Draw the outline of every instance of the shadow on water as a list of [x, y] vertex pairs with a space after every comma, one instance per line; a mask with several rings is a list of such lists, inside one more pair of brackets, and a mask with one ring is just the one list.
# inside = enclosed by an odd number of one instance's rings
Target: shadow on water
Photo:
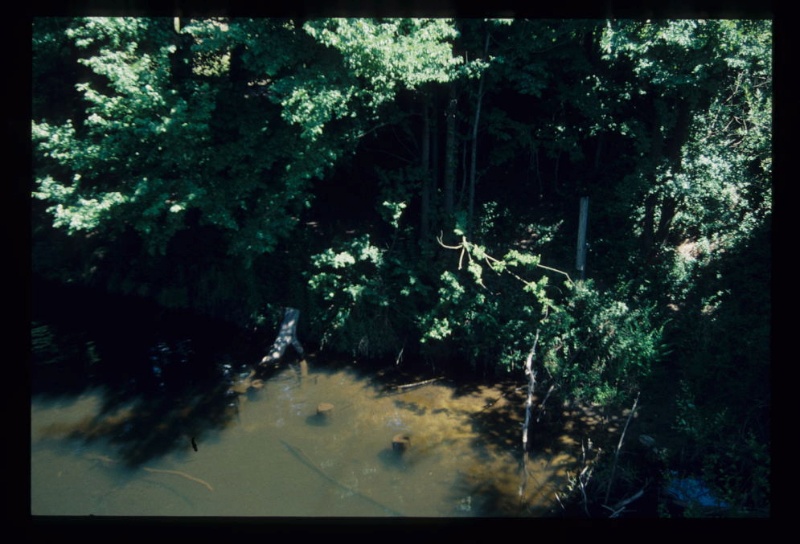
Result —
[[66, 438], [88, 444], [97, 443], [113, 445], [117, 452], [117, 460], [132, 468], [174, 451], [197, 447], [209, 431], [223, 427], [230, 416], [223, 403], [223, 398], [198, 396], [193, 398], [146, 399], [132, 400], [124, 407], [102, 409], [92, 418], [75, 423], [71, 429], [62, 426], [51, 429], [55, 436], [60, 430]]
[[77, 398], [87, 392], [100, 393], [100, 405], [93, 416], [76, 422], [69, 427], [57, 425], [49, 429], [50, 435], [88, 444], [101, 443], [113, 445], [118, 452], [118, 461], [133, 467], [171, 452], [194, 448], [215, 430], [224, 428], [236, 415], [238, 396], [229, 390], [237, 375], [246, 369], [229, 362], [236, 360], [255, 361], [256, 351], [243, 349], [233, 352], [231, 345], [261, 347], [252, 339], [241, 338], [242, 332], [229, 325], [178, 311], [167, 311], [134, 297], [100, 295], [89, 289], [61, 286], [35, 279], [33, 293], [33, 311], [31, 329], [31, 396], [43, 406]]

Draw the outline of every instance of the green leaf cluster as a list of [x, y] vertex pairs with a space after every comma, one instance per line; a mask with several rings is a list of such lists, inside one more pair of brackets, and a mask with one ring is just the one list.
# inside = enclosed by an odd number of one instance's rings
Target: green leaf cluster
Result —
[[542, 363], [547, 374], [554, 384], [571, 397], [602, 405], [619, 405], [628, 401], [642, 386], [644, 380], [665, 355], [663, 326], [659, 325], [652, 307], [633, 306], [626, 298], [624, 291], [615, 295], [598, 291], [590, 280], [576, 285], [558, 310], [553, 312], [542, 322], [540, 350]]
[[[325, 177], [342, 158], [350, 154], [383, 105], [392, 101], [398, 90], [448, 78], [453, 32], [448, 21], [311, 20], [300, 29], [293, 21], [277, 19], [181, 19], [92, 17], [52, 21], [37, 20], [34, 25], [34, 85], [57, 97], [69, 90], [76, 98], [60, 111], [41, 97], [34, 101], [32, 132], [34, 148], [34, 196], [52, 221], [41, 223], [41, 243], [48, 243], [48, 228], [58, 229], [105, 254], [123, 237], [142, 248], [140, 272], [169, 265], [199, 229], [209, 236], [233, 270], [259, 268], [296, 229], [300, 216], [313, 202], [312, 183]], [[106, 275], [131, 274], [123, 283], [160, 283], [162, 278], [134, 279], [131, 269], [111, 270], [115, 262], [106, 259], [94, 269]], [[194, 271], [182, 279], [197, 286], [209, 284], [209, 274], [191, 265]], [[55, 89], [53, 75], [68, 75]]]
[[426, 292], [413, 269], [406, 266], [395, 257], [372, 243], [368, 235], [361, 235], [341, 243], [311, 257], [311, 269], [308, 275], [308, 287], [315, 302], [315, 311], [313, 315], [314, 328], [320, 336], [323, 348], [370, 358], [379, 358], [397, 354], [403, 347], [403, 323], [407, 318], [416, 298]]

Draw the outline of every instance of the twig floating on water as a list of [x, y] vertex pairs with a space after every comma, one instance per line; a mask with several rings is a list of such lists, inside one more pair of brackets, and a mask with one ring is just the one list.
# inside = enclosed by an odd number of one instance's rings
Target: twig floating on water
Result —
[[[211, 491], [213, 491], [213, 487], [207, 482], [199, 478], [193, 476], [181, 471], [160, 469], [157, 469], [149, 467], [143, 467], [144, 470], [151, 473], [174, 474], [196, 482], [206, 487]], [[88, 454], [85, 458], [95, 461], [101, 462], [107, 465], [114, 464], [117, 462], [108, 456], [102, 455]]]
[[403, 385], [391, 386], [391, 389], [402, 391], [408, 389], [422, 386], [430, 384], [438, 381], [443, 379], [441, 376], [436, 378], [430, 379], [418, 382]]
[[604, 503], [608, 503], [614, 478], [618, 460], [628, 426], [636, 410], [640, 393], [638, 391], [635, 400], [627, 419], [620, 438], [615, 454], [612, 466], [611, 475], [608, 482]]
[[190, 475], [184, 472], [172, 470], [156, 469], [148, 467], [143, 467], [144, 470], [148, 472], [153, 473], [172, 474], [180, 476], [203, 485], [213, 492], [213, 487], [207, 482], [199, 478]]

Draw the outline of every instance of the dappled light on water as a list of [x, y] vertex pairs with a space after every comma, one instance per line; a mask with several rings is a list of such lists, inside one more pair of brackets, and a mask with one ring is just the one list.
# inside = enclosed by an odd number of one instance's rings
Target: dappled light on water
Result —
[[521, 469], [522, 392], [513, 386], [473, 387], [466, 391], [443, 381], [406, 389], [386, 388], [349, 370], [325, 370], [312, 367], [304, 377], [294, 368], [285, 368], [239, 396], [238, 404], [222, 413], [203, 405], [203, 399], [184, 398], [172, 408], [166, 401], [156, 408], [133, 401], [108, 408], [103, 390], [89, 391], [74, 399], [47, 400], [35, 398], [32, 405], [31, 507], [33, 515], [244, 516], [382, 517], [547, 516], [559, 508], [555, 496], [568, 485], [568, 472], [575, 469], [581, 445], [561, 443], [561, 436], [540, 436], [527, 462], [527, 476]]

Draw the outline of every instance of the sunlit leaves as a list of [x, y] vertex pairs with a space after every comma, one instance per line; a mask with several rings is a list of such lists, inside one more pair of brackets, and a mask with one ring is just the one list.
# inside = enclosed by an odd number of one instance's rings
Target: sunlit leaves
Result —
[[602, 404], [610, 404], [625, 400], [626, 395], [637, 389], [664, 353], [663, 329], [654, 323], [652, 307], [635, 307], [613, 295], [598, 292], [591, 282], [585, 282], [572, 291], [562, 308], [552, 313], [542, 323], [541, 349], [543, 364], [558, 386], [576, 397]]
[[64, 228], [70, 233], [96, 229], [107, 216], [112, 209], [128, 201], [130, 198], [118, 192], [110, 192], [99, 194], [93, 197], [83, 197], [76, 193], [74, 186], [68, 187], [58, 183], [52, 178], [48, 176], [39, 183], [39, 190], [33, 193], [34, 197], [42, 200], [59, 202], [49, 207], [47, 211], [53, 215], [53, 225], [58, 228]]
[[[609, 21], [600, 40], [611, 72], [620, 81], [606, 80], [603, 87], [642, 91], [630, 95], [637, 108], [619, 107], [609, 128], [632, 139], [631, 170], [615, 188], [619, 203], [628, 202], [628, 209], [632, 230], [645, 244], [678, 244], [687, 239], [700, 243], [726, 247], [747, 236], [771, 211], [771, 22], [767, 20], [733, 20], [619, 21]], [[692, 281], [687, 269], [677, 267], [667, 283]], [[662, 293], [667, 289], [655, 287]]]
[[137, 47], [135, 39], [148, 24], [146, 20], [137, 18], [109, 17], [89, 17], [82, 20], [82, 24], [67, 31], [67, 36], [75, 41], [76, 45], [81, 48], [87, 48], [98, 43], [103, 44], [107, 43], [110, 48], [132, 51]]
[[55, 160], [62, 163], [68, 161], [73, 157], [75, 140], [76, 136], [74, 127], [71, 121], [67, 121], [64, 125], [58, 126], [52, 126], [47, 123], [39, 123], [32, 121], [32, 138], [35, 144], [38, 144], [39, 149], [44, 156]]
[[714, 36], [713, 22], [689, 19], [665, 21], [622, 21], [611, 23], [606, 27], [602, 41], [608, 59], [617, 59], [624, 56], [633, 63], [633, 73], [656, 86], [672, 87], [697, 81], [701, 77], [708, 77], [703, 72], [703, 65], [692, 61], [692, 53], [702, 51]]
[[540, 263], [541, 257], [535, 254], [522, 252], [512, 249], [506, 253], [503, 260], [509, 265], [514, 266], [520, 266], [535, 267]]
[[412, 299], [426, 291], [419, 283], [412, 266], [387, 256], [387, 252], [373, 244], [367, 234], [343, 242], [335, 243], [329, 248], [311, 257], [312, 267], [307, 274], [309, 290], [315, 302], [321, 305], [311, 318], [324, 343], [333, 346], [336, 350], [357, 352], [367, 356], [384, 355], [390, 351], [400, 349], [394, 323], [396, 314], [413, 305]]
[[457, 35], [451, 21], [444, 19], [392, 19], [377, 21], [365, 19], [330, 19], [306, 22], [303, 29], [324, 44], [341, 51], [346, 66], [357, 76], [370, 82], [373, 104], [377, 106], [392, 96], [399, 84], [411, 89], [430, 81], [445, 82], [451, 77], [451, 69], [461, 61], [452, 54], [451, 40]]
[[[348, 114], [350, 100], [354, 92], [354, 88], [340, 88], [336, 85], [327, 83], [323, 76], [305, 81], [303, 87], [297, 86], [287, 92], [282, 102], [283, 110], [283, 117], [290, 123], [302, 126], [302, 136], [312, 141], [319, 137], [323, 134], [326, 123]], [[282, 83], [275, 84], [278, 92], [284, 87]]]
[[395, 202], [387, 200], [383, 202], [379, 210], [386, 221], [395, 229], [399, 228], [400, 220], [408, 204], [404, 201]]
[[291, 28], [276, 26], [272, 32], [259, 28], [256, 23], [231, 24], [229, 33], [234, 36], [241, 35], [250, 50], [245, 55], [255, 69], [263, 70], [273, 80], [270, 89], [271, 99], [281, 105], [283, 118], [290, 124], [300, 127], [302, 136], [312, 143], [326, 134], [326, 126], [339, 119], [352, 119], [352, 135], [359, 133], [358, 124], [373, 120], [381, 106], [393, 100], [397, 92], [404, 88], [412, 89], [431, 81], [445, 82], [452, 76], [450, 68], [459, 61], [452, 56], [450, 40], [455, 34], [452, 25], [445, 20], [423, 20], [317, 19], [303, 23], [304, 36]]
[[[265, 65], [248, 51], [264, 45], [258, 41], [280, 27], [287, 36], [298, 34], [269, 21], [192, 20], [176, 35], [169, 20], [149, 19], [99, 18], [77, 20], [61, 34], [66, 43], [73, 41], [82, 56], [76, 60], [94, 75], [75, 83], [86, 107], [60, 126], [33, 120], [33, 137], [42, 161], [35, 162], [38, 178], [52, 180], [36, 196], [61, 205], [57, 226], [101, 226], [100, 233], [110, 235], [133, 226], [157, 254], [163, 252], [172, 234], [186, 227], [180, 219], [189, 210], [201, 211], [202, 222], [233, 234], [228, 251], [247, 263], [268, 252], [295, 226], [295, 211], [305, 203], [310, 180], [322, 177], [352, 144], [354, 138], [328, 132], [326, 141], [316, 141], [330, 121], [352, 113], [352, 89], [335, 77], [327, 81], [325, 74], [338, 74], [335, 66], [329, 64], [305, 71], [292, 62], [298, 59], [313, 59], [313, 41], [284, 40], [269, 53], [273, 62], [283, 59], [286, 64], [273, 66], [272, 73], [283, 72], [284, 95], [276, 83], [275, 98], [283, 107], [277, 112], [291, 125], [299, 125], [310, 142], [305, 146], [262, 100], [243, 100], [250, 82], [243, 81], [240, 95], [233, 94], [227, 79], [233, 52], [237, 45], [247, 45], [241, 56], [261, 87], [269, 84], [257, 70]], [[179, 44], [196, 61], [191, 71], [178, 77], [173, 61]], [[107, 214], [90, 212], [95, 209], [106, 210], [112, 201], [119, 212], [115, 222], [102, 223]], [[91, 221], [66, 220], [65, 210], [73, 210], [77, 218], [82, 205]], [[54, 189], [58, 183], [76, 193], [67, 201], [67, 192]], [[74, 175], [83, 179], [80, 185], [67, 181]], [[128, 195], [124, 203], [115, 198], [116, 193]]]

